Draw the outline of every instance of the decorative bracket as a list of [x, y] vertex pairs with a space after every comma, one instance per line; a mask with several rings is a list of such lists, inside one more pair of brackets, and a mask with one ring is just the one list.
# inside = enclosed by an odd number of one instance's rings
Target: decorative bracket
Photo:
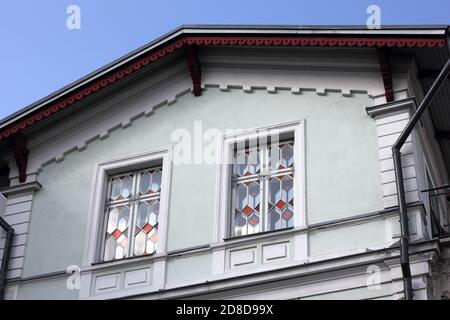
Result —
[[386, 48], [382, 47], [383, 48], [377, 48], [377, 53], [379, 61], [380, 68], [383, 80], [385, 91], [386, 101], [389, 102], [393, 102], [394, 100], [394, 96], [392, 78], [392, 74], [389, 59]]
[[19, 181], [20, 183], [24, 183], [26, 181], [27, 177], [26, 171], [27, 173], [28, 157], [29, 151], [26, 146], [25, 139], [25, 137], [21, 134], [19, 134], [12, 137], [13, 141], [12, 142], [14, 150], [14, 155], [16, 163], [19, 173]]
[[187, 56], [187, 60], [193, 84], [193, 93], [196, 97], [201, 95], [201, 69], [198, 57], [197, 51], [197, 47], [193, 45], [189, 45], [186, 49]]

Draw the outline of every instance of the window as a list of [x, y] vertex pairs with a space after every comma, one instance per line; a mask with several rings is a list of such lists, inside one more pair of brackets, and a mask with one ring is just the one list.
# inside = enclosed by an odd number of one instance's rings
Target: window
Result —
[[111, 176], [108, 179], [107, 195], [105, 204], [104, 231], [103, 243], [101, 256], [103, 261], [108, 261], [122, 259], [128, 257], [147, 255], [152, 254], [156, 251], [158, 235], [161, 185], [162, 175], [162, 167], [159, 166], [148, 169], [142, 170]]
[[294, 227], [294, 140], [290, 139], [281, 142], [267, 143], [261, 143], [255, 147], [249, 147], [249, 140], [246, 147], [239, 149], [235, 143], [232, 183], [233, 210], [232, 217], [232, 236], [239, 236]]

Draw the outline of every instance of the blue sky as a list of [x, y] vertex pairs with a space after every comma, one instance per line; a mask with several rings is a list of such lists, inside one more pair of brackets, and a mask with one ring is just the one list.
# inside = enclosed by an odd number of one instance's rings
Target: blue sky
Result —
[[[113, 0], [15, 0], [2, 2], [0, 6], [0, 71], [0, 118], [4, 118], [15, 111], [24, 107], [121, 56], [183, 24], [330, 24], [341, 25], [345, 24], [362, 25], [366, 23], [367, 15], [366, 8], [373, 3], [381, 7], [381, 24], [450, 24], [450, 0], [407, 1], [343, 0], [339, 1], [313, 0], [306, 1], [294, 0], [228, 0], [224, 1], [212, 0], [168, 0], [162, 1], [146, 0], [129, 0], [125, 1]], [[81, 30], [70, 30], [66, 27], [67, 7], [73, 4], [81, 8]]]

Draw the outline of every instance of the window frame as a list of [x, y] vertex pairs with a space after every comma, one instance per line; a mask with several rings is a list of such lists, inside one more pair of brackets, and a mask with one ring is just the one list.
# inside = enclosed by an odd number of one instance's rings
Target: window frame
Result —
[[[150, 257], [166, 253], [168, 211], [168, 207], [170, 195], [170, 181], [172, 161], [172, 149], [160, 149], [152, 151], [114, 159], [100, 163], [96, 163], [94, 173], [94, 178], [92, 183], [88, 219], [87, 231], [83, 256], [83, 266], [89, 266], [100, 263], [110, 264], [118, 263], [132, 259]], [[110, 177], [136, 171], [141, 171], [153, 168], [154, 167], [161, 167], [162, 171], [160, 197], [160, 204], [158, 220], [158, 244], [156, 250], [153, 254], [125, 257], [121, 259], [116, 259], [108, 261], [104, 261], [102, 256], [104, 241], [103, 242], [105, 224], [104, 221]]]
[[234, 236], [232, 230], [232, 217], [231, 213], [233, 194], [232, 181], [234, 148], [237, 143], [245, 143], [246, 140], [250, 145], [258, 139], [265, 141], [272, 136], [292, 135], [294, 142], [294, 219], [293, 230], [307, 227], [306, 214], [306, 201], [305, 182], [306, 172], [304, 131], [305, 129], [305, 120], [299, 120], [268, 126], [245, 130], [239, 130], [233, 133], [221, 135], [218, 140], [217, 153], [218, 164], [217, 168], [218, 182], [216, 188], [216, 220], [214, 234], [214, 241], [218, 242], [245, 237], [251, 237], [256, 236], [270, 232], [283, 232], [290, 228], [256, 233], [243, 236]]
[[[125, 171], [120, 173], [107, 176], [107, 191], [105, 195], [104, 215], [101, 218], [102, 231], [101, 246], [99, 252], [98, 262], [108, 262], [153, 255], [157, 252], [155, 251], [149, 254], [145, 253], [140, 255], [135, 255], [134, 251], [135, 237], [134, 231], [136, 226], [136, 222], [138, 211], [138, 206], [140, 202], [157, 200], [160, 203], [162, 189], [155, 193], [150, 195], [140, 195], [140, 190], [139, 190], [142, 172], [147, 171], [152, 171], [161, 170], [161, 178], [162, 180], [163, 169], [162, 162], [161, 164], [130, 171]], [[104, 260], [106, 241], [106, 236], [105, 238], [108, 223], [107, 218], [108, 215], [106, 211], [116, 206], [120, 206], [121, 205], [130, 205], [130, 217], [127, 235], [129, 243], [127, 248], [127, 252], [123, 258], [118, 259]], [[132, 187], [132, 193], [129, 199], [112, 201], [108, 198], [111, 193], [112, 183], [112, 179], [124, 176], [130, 176], [133, 178]], [[158, 215], [158, 224], [159, 222], [159, 213]]]
[[295, 151], [295, 137], [288, 137], [277, 141], [264, 141], [256, 146], [252, 146], [251, 143], [246, 144], [242, 149], [235, 145], [234, 148], [233, 160], [237, 152], [248, 151], [255, 149], [259, 149], [260, 161], [260, 168], [259, 172], [251, 175], [236, 177], [235, 175], [236, 163], [233, 163], [231, 182], [230, 211], [234, 211], [234, 207], [236, 200], [236, 185], [241, 183], [258, 181], [260, 188], [260, 216], [261, 222], [259, 228], [261, 231], [253, 233], [241, 235], [235, 235], [235, 228], [236, 220], [233, 216], [234, 213], [230, 212], [230, 221], [231, 219], [229, 234], [231, 238], [235, 238], [257, 234], [277, 231], [291, 228], [291, 226], [287, 227], [283, 227], [273, 230], [267, 230], [267, 226], [269, 225], [269, 205], [268, 200], [270, 197], [270, 185], [271, 179], [275, 177], [288, 175], [295, 179], [295, 160], [293, 166], [282, 169], [270, 169], [270, 147], [293, 142], [293, 148]]

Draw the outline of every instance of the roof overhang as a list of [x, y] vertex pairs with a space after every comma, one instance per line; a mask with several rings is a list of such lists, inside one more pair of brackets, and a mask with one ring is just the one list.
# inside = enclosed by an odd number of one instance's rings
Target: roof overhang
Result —
[[396, 26], [370, 30], [365, 27], [351, 26], [329, 26], [325, 27], [313, 26], [239, 26], [205, 25], [199, 26], [187, 25], [181, 27], [146, 45], [50, 95], [0, 121], [0, 140], [14, 136], [38, 123], [47, 119], [64, 109], [70, 108], [78, 102], [98, 92], [111, 85], [119, 82], [149, 65], [175, 51], [194, 46], [236, 46], [289, 47], [339, 47], [394, 48], [442, 48], [446, 46], [448, 26]]

